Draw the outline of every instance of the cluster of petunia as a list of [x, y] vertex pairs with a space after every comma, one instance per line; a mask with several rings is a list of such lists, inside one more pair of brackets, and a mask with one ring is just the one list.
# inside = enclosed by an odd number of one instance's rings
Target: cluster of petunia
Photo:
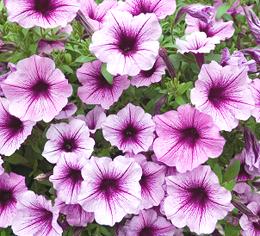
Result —
[[[99, 6], [92, 0], [5, 0], [9, 21], [17, 23], [25, 28], [37, 27], [48, 28], [60, 27], [58, 34], [70, 35], [72, 28], [68, 25], [77, 15], [92, 35], [89, 51], [97, 58], [93, 61], [84, 63], [76, 72], [80, 85], [76, 94], [86, 105], [95, 105], [94, 109], [83, 115], [76, 115], [77, 106], [68, 100], [73, 92], [73, 88], [61, 70], [56, 68], [54, 61], [47, 56], [54, 50], [65, 50], [65, 40], [53, 42], [42, 40], [39, 44], [39, 55], [33, 55], [20, 61], [16, 65], [10, 64], [10, 71], [1, 77], [0, 120], [0, 155], [11, 156], [25, 141], [38, 121], [51, 122], [46, 134], [47, 141], [41, 154], [54, 167], [49, 179], [55, 189], [56, 199], [52, 201], [29, 190], [25, 183], [25, 177], [12, 172], [8, 173], [1, 169], [0, 182], [0, 228], [10, 227], [16, 235], [53, 236], [62, 234], [64, 228], [60, 221], [61, 215], [65, 216], [67, 224], [83, 228], [94, 221], [102, 225], [115, 226], [117, 236], [139, 235], [160, 236], [183, 235], [181, 229], [187, 226], [193, 232], [200, 234], [210, 234], [215, 230], [218, 220], [224, 219], [237, 205], [233, 202], [231, 192], [220, 185], [218, 177], [206, 163], [209, 158], [219, 158], [226, 142], [220, 131], [231, 131], [238, 127], [240, 120], [245, 121], [251, 116], [260, 122], [260, 79], [249, 80], [248, 73], [259, 73], [260, 57], [260, 48], [247, 48], [230, 54], [227, 48], [223, 49], [220, 61], [215, 61], [205, 64], [205, 55], [214, 50], [217, 44], [232, 37], [234, 33], [233, 21], [216, 20], [216, 9], [222, 4], [218, 0], [214, 6], [192, 5], [181, 8], [175, 18], [176, 23], [185, 14], [186, 29], [184, 39], [175, 39], [179, 54], [193, 54], [200, 69], [195, 85], [190, 94], [191, 104], [180, 105], [177, 110], [172, 110], [152, 116], [140, 106], [129, 103], [115, 114], [111, 114], [109, 108], [118, 101], [120, 97], [129, 86], [141, 87], [160, 82], [166, 71], [172, 72], [161, 52], [159, 40], [162, 34], [160, 20], [175, 13], [176, 5], [175, 0], [127, 0], [123, 2], [112, 0], [104, 0]], [[240, 161], [241, 166], [234, 192], [243, 198], [243, 204], [256, 217], [260, 217], [260, 197], [245, 182], [260, 175], [260, 143], [248, 128], [241, 128], [244, 134], [245, 149], [233, 159]], [[93, 156], [95, 145], [95, 132], [101, 129], [105, 141], [118, 148], [121, 154], [113, 158]], [[245, 13], [252, 33], [258, 44], [260, 36], [260, 22], [250, 7], [241, 8], [239, 4], [228, 10], [230, 15]], [[260, 221], [243, 212], [239, 222], [244, 236], [260, 236]], [[105, 76], [103, 64], [113, 79], [110, 83]], [[251, 61], [244, 56], [251, 56]]]

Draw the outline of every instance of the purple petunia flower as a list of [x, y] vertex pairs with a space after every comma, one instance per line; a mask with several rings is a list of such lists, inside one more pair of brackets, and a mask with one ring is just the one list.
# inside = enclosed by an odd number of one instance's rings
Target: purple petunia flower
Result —
[[16, 22], [25, 28], [30, 28], [35, 26], [39, 26], [45, 28], [54, 28], [60, 26], [66, 27], [67, 23], [71, 21], [75, 18], [76, 14], [79, 9], [80, 5], [78, 0], [6, 0], [5, 6], [6, 6], [8, 13], [8, 20], [12, 22]]
[[199, 53], [209, 53], [210, 51], [215, 49], [215, 45], [219, 43], [220, 42], [218, 38], [216, 37], [211, 38], [210, 36], [208, 39], [207, 35], [203, 32], [194, 32], [189, 35], [186, 35], [185, 40], [182, 40], [177, 38], [176, 40], [176, 44], [178, 48], [178, 52], [182, 54], [191, 52], [192, 53], [196, 54]]
[[92, 157], [87, 165], [83, 169], [83, 176], [84, 180], [81, 193], [79, 196], [79, 202], [87, 212], [94, 212], [96, 223], [113, 226], [116, 222], [120, 222], [125, 215], [135, 213], [139, 207], [141, 200], [141, 188], [139, 182], [141, 178], [142, 171], [140, 166], [131, 158], [126, 158], [122, 156], [118, 156], [112, 162], [112, 159], [106, 157], [100, 158]]
[[122, 109], [115, 115], [109, 115], [106, 120], [102, 125], [102, 129], [104, 138], [109, 141], [112, 145], [117, 147], [124, 152], [128, 152], [136, 154], [140, 152], [147, 151], [152, 144], [154, 137], [154, 133], [155, 125], [150, 114], [146, 113], [140, 106], [135, 106], [130, 103]]
[[1, 85], [5, 95], [10, 102], [10, 107], [9, 107], [11, 114], [24, 119], [35, 121], [44, 120], [42, 121], [48, 122], [52, 120], [62, 109], [68, 102], [68, 98], [72, 93], [72, 88], [61, 71], [55, 68], [54, 61], [48, 58], [34, 55], [20, 61], [19, 61], [16, 68], [17, 70], [9, 75], [7, 79]]
[[101, 105], [105, 109], [107, 109], [117, 101], [122, 94], [124, 90], [128, 89], [130, 82], [126, 76], [114, 76], [111, 85], [102, 74], [101, 69], [103, 64], [97, 60], [92, 62], [84, 63], [82, 67], [77, 70], [77, 77], [83, 86], [79, 87], [78, 91], [78, 95], [83, 102], [87, 104], [94, 104]]
[[116, 9], [123, 11], [126, 11], [130, 13], [134, 16], [136, 16], [142, 13], [146, 14], [147, 13], [154, 13], [157, 17], [159, 19], [163, 19], [170, 15], [171, 15], [175, 12], [176, 8], [176, 1], [174, 0], [127, 0], [124, 2], [119, 2], [120, 6]]
[[1, 176], [4, 172], [4, 169], [2, 165], [4, 163], [1, 157], [0, 158], [0, 174]]
[[162, 162], [169, 166], [175, 166], [179, 172], [185, 172], [188, 170], [192, 170], [208, 160], [208, 158], [216, 158], [222, 153], [225, 140], [219, 133], [219, 129], [213, 122], [212, 118], [206, 114], [200, 112], [189, 105], [181, 105], [177, 111], [169, 111], [161, 115], [157, 115], [153, 118], [156, 124], [156, 132], [159, 137], [154, 140], [153, 148], [158, 161]]
[[141, 194], [142, 200], [141, 204], [140, 209], [148, 209], [154, 206], [158, 206], [161, 202], [165, 195], [165, 192], [162, 186], [164, 184], [166, 168], [163, 166], [150, 161], [146, 161], [146, 160], [145, 156], [141, 155], [139, 155], [135, 158], [135, 155], [134, 157], [135, 161], [140, 164], [140, 165], [142, 169], [142, 176], [140, 181], [139, 182], [141, 186]]
[[54, 51], [65, 51], [65, 46], [64, 41], [58, 40], [47, 40], [41, 39], [38, 43], [38, 53], [42, 55], [45, 54], [50, 54]]
[[57, 116], [55, 116], [55, 119], [61, 120], [59, 119], [65, 119], [69, 118], [77, 111], [77, 107], [74, 103], [70, 102], [64, 107], [63, 108]]
[[86, 227], [88, 224], [93, 222], [94, 220], [94, 215], [95, 214], [84, 211], [84, 209], [78, 204], [66, 204], [62, 202], [58, 199], [57, 201], [56, 199], [56, 204], [60, 211], [60, 213], [64, 214], [66, 217], [66, 221], [67, 221], [69, 225], [79, 227]]
[[34, 125], [35, 125], [35, 122], [31, 121], [24, 120], [10, 114], [9, 109], [10, 111], [10, 104], [8, 100], [4, 98], [0, 98], [0, 154], [2, 154], [6, 156], [9, 156], [13, 154], [16, 150], [20, 148], [21, 145], [31, 133]]
[[17, 211], [12, 225], [12, 229], [15, 235], [20, 236], [25, 236], [23, 235], [30, 236], [61, 236], [63, 231], [57, 221], [59, 214], [58, 208], [52, 206], [51, 201], [46, 200], [43, 196], [36, 195], [33, 191], [26, 191], [22, 196], [22, 197], [17, 205]]
[[153, 66], [150, 70], [141, 70], [139, 74], [136, 76], [132, 77], [131, 81], [131, 85], [133, 85], [137, 87], [146, 86], [148, 86], [154, 83], [161, 81], [163, 75], [165, 74], [166, 66], [162, 58], [158, 56]]
[[18, 175], [14, 173], [4, 173], [0, 175], [0, 226], [1, 228], [5, 228], [11, 225], [15, 216], [17, 212], [17, 202], [21, 199], [21, 195], [28, 190], [25, 184], [25, 180], [23, 176]]
[[235, 30], [233, 26], [233, 22], [231, 21], [226, 22], [220, 21], [215, 21], [214, 18], [211, 22], [207, 23], [206, 23], [201, 20], [191, 16], [192, 15], [186, 15], [185, 21], [186, 21], [187, 26], [185, 32], [187, 34], [194, 32], [202, 32], [206, 33], [207, 37], [216, 37], [220, 40], [225, 40], [232, 37], [233, 35]]
[[89, 111], [85, 117], [84, 116], [84, 121], [85, 121], [91, 133], [95, 133], [97, 131], [95, 130], [101, 129], [102, 125], [106, 119], [106, 115], [104, 111], [104, 109], [99, 106], [96, 106], [93, 110]]
[[98, 4], [93, 0], [85, 0], [81, 2], [81, 10], [88, 22], [92, 27], [94, 31], [101, 29], [106, 15], [109, 11], [117, 6], [117, 1], [115, 0], [105, 0], [99, 4]]
[[56, 190], [58, 198], [63, 201], [67, 204], [73, 204], [77, 203], [77, 198], [79, 193], [81, 189], [81, 185], [83, 181], [82, 173], [81, 173], [83, 168], [86, 164], [86, 160], [80, 156], [72, 155], [65, 158], [63, 158], [59, 159], [56, 165], [53, 170], [53, 175], [50, 176], [50, 182], [52, 182], [55, 190]]
[[246, 120], [251, 116], [251, 111], [254, 107], [254, 103], [249, 86], [249, 80], [247, 74], [247, 67], [240, 68], [237, 66], [225, 66], [223, 67], [214, 61], [209, 64], [204, 64], [201, 69], [198, 79], [195, 83], [195, 87], [191, 91], [191, 101], [197, 109], [211, 116], [220, 129], [223, 130], [230, 131], [238, 125], [239, 120]]
[[93, 151], [94, 146], [95, 142], [92, 138], [88, 137], [90, 136], [88, 128], [84, 122], [78, 119], [72, 119], [69, 124], [65, 123], [56, 124], [52, 124], [48, 130], [46, 136], [48, 140], [45, 145], [44, 150], [42, 154], [50, 163], [57, 163], [61, 157], [65, 157], [76, 154], [76, 155], [86, 159], [89, 158]]
[[241, 52], [242, 52], [246, 55], [250, 55], [256, 62], [256, 63], [260, 65], [260, 47], [254, 47], [256, 48], [252, 48], [242, 49]]
[[254, 79], [251, 84], [250, 89], [251, 87], [252, 94], [254, 99], [255, 107], [252, 111], [252, 116], [254, 116], [257, 122], [260, 122], [260, 79]]
[[[260, 221], [257, 221], [255, 222], [251, 220], [244, 214], [240, 217], [239, 223], [242, 229], [242, 235], [245, 236], [259, 236], [260, 234]], [[250, 202], [247, 206], [252, 212], [260, 218], [260, 206], [259, 202]]]
[[224, 218], [227, 214], [227, 213], [233, 209], [231, 202], [231, 193], [219, 185], [218, 178], [211, 170], [209, 166], [200, 166], [192, 171], [181, 174], [177, 174], [166, 178], [167, 191], [168, 195], [165, 199], [162, 206], [167, 218], [171, 220], [172, 224], [179, 228], [181, 228], [187, 225], [191, 231], [200, 234], [209, 234], [213, 232], [216, 226], [217, 221]]
[[89, 47], [91, 52], [100, 60], [105, 63], [107, 63], [107, 71], [116, 76], [117, 74], [135, 76], [142, 70], [150, 70], [153, 66], [158, 55], [159, 48], [159, 44], [158, 40], [162, 32], [162, 30], [155, 14], [141, 14], [137, 16], [132, 16], [130, 13], [122, 11], [111, 11], [108, 16], [101, 30], [95, 32], [92, 37], [92, 42]]
[[159, 216], [155, 210], [151, 209], [147, 210], [144, 210], [140, 211], [139, 215], [135, 216], [131, 219], [127, 221], [122, 229], [124, 233], [120, 235], [120, 234], [117, 236], [163, 236], [178, 235], [176, 234], [175, 233], [175, 227], [167, 220], [162, 216]]

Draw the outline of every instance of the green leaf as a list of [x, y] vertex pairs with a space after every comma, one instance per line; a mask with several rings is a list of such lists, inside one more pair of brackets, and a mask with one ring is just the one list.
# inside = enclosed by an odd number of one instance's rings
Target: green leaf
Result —
[[106, 64], [102, 64], [101, 72], [102, 74], [109, 84], [112, 84], [113, 82], [113, 76], [108, 72], [106, 68]]
[[222, 183], [223, 178], [222, 171], [222, 170], [219, 164], [217, 163], [215, 163], [212, 167], [213, 172], [217, 175], [218, 178], [220, 183]]
[[218, 19], [222, 17], [227, 11], [230, 7], [230, 5], [228, 4], [222, 4], [218, 9], [217, 11], [216, 18], [218, 18]]
[[240, 170], [240, 162], [239, 160], [235, 160], [233, 164], [228, 167], [224, 175], [224, 182], [228, 182], [235, 179], [238, 175]]
[[225, 235], [228, 236], [239, 236], [240, 234], [240, 228], [237, 226], [236, 226], [226, 223], [225, 228]]
[[227, 190], [232, 191], [236, 183], [236, 181], [235, 180], [231, 180], [231, 181], [223, 183], [223, 188], [224, 186]]

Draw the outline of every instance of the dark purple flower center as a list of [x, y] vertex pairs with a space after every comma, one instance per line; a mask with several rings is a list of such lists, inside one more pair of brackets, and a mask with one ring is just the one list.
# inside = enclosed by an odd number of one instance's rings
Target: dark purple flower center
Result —
[[113, 193], [117, 191], [119, 187], [119, 183], [118, 179], [114, 178], [110, 178], [109, 177], [102, 179], [102, 180], [99, 185], [99, 190], [104, 193], [106, 197], [110, 197], [114, 194]]
[[113, 85], [108, 82], [104, 76], [100, 73], [99, 77], [98, 78], [98, 84], [100, 90], [100, 88], [103, 89], [111, 89]]
[[208, 37], [213, 37], [215, 35], [210, 29], [211, 26], [209, 24], [205, 25], [201, 25], [200, 23], [199, 27], [199, 31], [202, 32], [204, 32], [207, 36]]
[[40, 80], [32, 86], [32, 90], [35, 96], [38, 97], [48, 95], [49, 90], [50, 86], [47, 82], [43, 80]]
[[72, 180], [74, 183], [80, 182], [83, 181], [83, 176], [82, 178], [81, 170], [77, 169], [70, 169], [69, 172], [69, 176]]
[[145, 227], [139, 232], [139, 236], [153, 236], [153, 231], [155, 230], [151, 227], [147, 226]]
[[[253, 224], [254, 228], [258, 231], [260, 231], [260, 220], [257, 222], [253, 222]], [[260, 219], [260, 211], [259, 212], [258, 210], [257, 215]]]
[[149, 70], [145, 71], [143, 70], [140, 72], [143, 77], [148, 78], [152, 76], [156, 70], [156, 62], [153, 67]]
[[39, 217], [39, 219], [42, 223], [49, 222], [51, 223], [49, 224], [51, 224], [53, 217], [53, 213], [50, 211], [46, 209], [43, 208], [38, 210], [41, 211], [41, 217]]
[[11, 133], [13, 135], [19, 133], [23, 130], [24, 126], [22, 121], [18, 118], [14, 116], [10, 115], [9, 116], [7, 122], [7, 127]]
[[73, 152], [78, 147], [75, 139], [73, 138], [64, 138], [63, 141], [61, 149], [65, 151], [66, 152]]
[[203, 186], [200, 186], [192, 188], [189, 189], [190, 197], [190, 201], [194, 203], [195, 204], [199, 204], [200, 206], [204, 206], [208, 199], [208, 194], [206, 190]]
[[213, 87], [209, 89], [208, 99], [214, 106], [218, 107], [221, 103], [222, 102], [225, 100], [226, 100], [225, 89], [222, 87]]
[[41, 12], [39, 13], [45, 14], [52, 10], [53, 8], [52, 0], [34, 0], [34, 8], [37, 12]]
[[136, 5], [131, 13], [132, 13], [132, 15], [136, 16], [142, 13], [153, 13], [153, 9], [154, 10], [151, 6], [150, 4], [145, 1], [141, 0], [138, 0]]
[[5, 205], [9, 203], [9, 202], [13, 200], [13, 195], [11, 191], [9, 190], [0, 190], [0, 205]]
[[138, 130], [131, 124], [129, 124], [123, 131], [123, 135], [126, 140], [130, 139], [134, 139], [136, 136], [138, 132]]
[[240, 169], [237, 179], [240, 181], [245, 181], [251, 178], [250, 174], [248, 174], [245, 168], [245, 163], [241, 163], [240, 168]]
[[200, 139], [200, 135], [198, 131], [195, 127], [190, 127], [183, 129], [181, 132], [181, 139], [185, 142], [191, 146], [194, 146], [199, 139]]
[[119, 37], [118, 46], [121, 52], [125, 55], [129, 55], [134, 52], [136, 51], [137, 47], [137, 40], [135, 36], [127, 35], [126, 33], [122, 33]]

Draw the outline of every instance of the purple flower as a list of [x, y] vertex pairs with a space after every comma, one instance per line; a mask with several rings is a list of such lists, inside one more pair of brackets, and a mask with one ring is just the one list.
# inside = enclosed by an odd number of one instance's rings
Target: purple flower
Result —
[[115, 0], [104, 0], [102, 3], [98, 4], [93, 0], [83, 0], [85, 1], [81, 1], [81, 10], [88, 22], [92, 27], [94, 30], [95, 31], [100, 29], [105, 19], [106, 14], [112, 9], [116, 7], [117, 5], [117, 1]]
[[176, 43], [178, 50], [178, 52], [182, 54], [191, 52], [192, 53], [196, 54], [199, 53], [209, 53], [210, 51], [215, 49], [215, 45], [219, 43], [220, 42], [218, 38], [216, 37], [211, 38], [210, 36], [208, 39], [207, 35], [203, 32], [194, 32], [189, 35], [186, 35], [185, 40], [178, 39], [177, 37], [176, 42]]
[[140, 106], [135, 106], [130, 103], [122, 109], [115, 115], [109, 115], [106, 120], [102, 125], [102, 129], [103, 133], [105, 139], [109, 141], [112, 145], [117, 147], [124, 152], [128, 152], [136, 154], [140, 152], [147, 151], [152, 144], [154, 137], [154, 133], [155, 125], [150, 114], [146, 113]]
[[243, 182], [241, 183], [248, 181], [246, 180], [252, 179], [252, 177], [250, 173], [249, 173], [247, 169], [247, 165], [245, 161], [246, 157], [246, 151], [244, 150], [239, 154], [238, 154], [232, 159], [230, 163], [231, 165], [233, 164], [235, 160], [239, 160], [240, 162], [240, 170], [236, 179], [237, 179], [237, 182]]
[[89, 137], [89, 132], [88, 128], [84, 122], [78, 119], [73, 119], [68, 124], [66, 123], [52, 124], [48, 130], [46, 136], [48, 140], [45, 145], [44, 150], [42, 154], [50, 163], [57, 163], [61, 157], [74, 156], [74, 154], [81, 157], [86, 159], [89, 158], [93, 151], [94, 145], [95, 143], [93, 139]]
[[139, 215], [135, 216], [131, 219], [127, 221], [123, 228], [124, 234], [117, 236], [165, 236], [176, 235], [175, 232], [175, 227], [167, 220], [162, 216], [159, 216], [155, 210], [151, 209], [147, 210], [144, 210], [140, 211]]
[[41, 39], [38, 43], [38, 53], [41, 54], [50, 54], [54, 51], [65, 51], [65, 45], [63, 41], [59, 40], [47, 40]]
[[251, 31], [251, 32], [255, 38], [257, 44], [260, 44], [260, 20], [256, 15], [253, 10], [252, 10], [248, 7], [244, 6], [246, 7], [243, 7], [247, 21], [248, 24]]
[[10, 109], [10, 104], [8, 100], [4, 98], [0, 98], [0, 154], [2, 154], [6, 156], [9, 156], [13, 154], [16, 150], [20, 148], [21, 145], [31, 133], [34, 125], [35, 125], [35, 122], [21, 119], [15, 116], [11, 115], [9, 111]]
[[186, 15], [186, 19], [185, 19], [187, 26], [185, 33], [188, 34], [194, 32], [202, 32], [206, 33], [207, 37], [218, 37], [219, 40], [225, 40], [232, 37], [234, 33], [235, 30], [233, 26], [233, 22], [231, 21], [226, 22], [213, 20], [209, 23], [206, 23], [199, 19], [191, 16], [192, 15]]
[[17, 211], [12, 225], [12, 229], [15, 235], [20, 236], [25, 236], [23, 235], [30, 236], [62, 236], [62, 229], [59, 225], [57, 221], [59, 214], [58, 209], [52, 206], [51, 201], [46, 200], [43, 196], [37, 195], [31, 191], [26, 191], [22, 196], [17, 206]]
[[148, 86], [154, 83], [161, 81], [163, 75], [165, 74], [166, 66], [162, 58], [158, 56], [153, 66], [150, 70], [141, 70], [139, 74], [136, 76], [132, 77], [131, 81], [131, 85], [133, 85], [137, 87], [146, 86]]
[[63, 107], [59, 114], [56, 117], [55, 115], [55, 119], [59, 119], [58, 120], [70, 118], [77, 110], [77, 106], [74, 103], [70, 102], [64, 107]]
[[191, 101], [197, 109], [211, 116], [218, 127], [222, 130], [230, 131], [238, 125], [239, 120], [246, 120], [251, 116], [251, 111], [254, 107], [254, 103], [249, 86], [249, 80], [247, 74], [247, 67], [240, 68], [237, 66], [225, 66], [223, 67], [214, 61], [209, 64], [204, 64], [202, 67], [198, 77], [199, 78], [195, 83], [195, 87], [191, 91]]
[[189, 105], [181, 105], [177, 111], [169, 111], [161, 115], [157, 115], [153, 118], [156, 124], [156, 132], [159, 137], [154, 140], [153, 148], [158, 161], [162, 162], [169, 166], [175, 166], [179, 172], [186, 172], [187, 170], [191, 170], [197, 167], [201, 164], [207, 161], [209, 157], [214, 158], [218, 157], [222, 152], [225, 140], [219, 133], [219, 129], [213, 122], [212, 118], [206, 114], [200, 112], [196, 109]]
[[187, 225], [191, 231], [200, 234], [209, 234], [213, 232], [216, 226], [217, 221], [224, 218], [227, 214], [227, 213], [233, 209], [231, 202], [232, 194], [219, 185], [218, 178], [211, 170], [209, 166], [200, 166], [192, 171], [181, 174], [177, 174], [166, 178], [167, 191], [168, 195], [165, 199], [162, 206], [167, 218], [171, 220], [172, 224], [179, 228], [181, 228]]
[[58, 198], [63, 201], [67, 204], [73, 204], [77, 203], [77, 198], [79, 193], [81, 189], [81, 185], [83, 181], [82, 173], [81, 173], [83, 168], [86, 163], [85, 159], [79, 156], [73, 155], [63, 158], [59, 159], [56, 165], [53, 170], [53, 175], [50, 176], [50, 182], [52, 182], [55, 190], [56, 190]]
[[0, 158], [0, 174], [1, 176], [4, 172], [4, 169], [2, 165], [4, 163], [1, 157]]
[[101, 69], [103, 64], [97, 60], [92, 62], [84, 63], [82, 67], [77, 70], [77, 77], [83, 86], [79, 87], [78, 91], [78, 95], [83, 102], [87, 104], [94, 104], [101, 105], [105, 109], [107, 109], [117, 101], [122, 94], [124, 90], [128, 89], [130, 82], [126, 76], [114, 76], [111, 85], [102, 74]]
[[165, 174], [166, 168], [163, 166], [150, 161], [146, 161], [146, 157], [142, 155], [138, 155], [135, 159], [137, 163], [139, 163], [142, 169], [142, 176], [140, 181], [141, 189], [141, 194], [142, 200], [141, 204], [140, 209], [148, 209], [154, 206], [158, 206], [161, 202], [165, 195], [165, 190], [164, 192], [163, 186], [165, 179]]
[[8, 12], [8, 20], [12, 22], [16, 22], [25, 28], [30, 28], [35, 26], [39, 26], [45, 28], [54, 28], [60, 26], [65, 27], [68, 22], [72, 21], [75, 17], [80, 5], [78, 0], [7, 0], [5, 4]]
[[94, 215], [95, 214], [84, 211], [84, 209], [78, 204], [66, 204], [62, 202], [58, 199], [57, 201], [56, 199], [56, 204], [60, 211], [60, 213], [64, 214], [66, 217], [66, 221], [67, 221], [69, 225], [79, 227], [84, 227], [93, 222], [94, 218]]
[[142, 171], [140, 166], [131, 158], [126, 158], [122, 156], [118, 156], [112, 162], [112, 159], [107, 157], [100, 158], [92, 157], [87, 165], [83, 169], [83, 176], [84, 180], [81, 193], [79, 196], [79, 202], [85, 211], [90, 212], [94, 212], [96, 223], [113, 226], [116, 222], [120, 222], [125, 215], [135, 213], [139, 207], [141, 200], [141, 188], [139, 182], [141, 178]]
[[142, 13], [146, 14], [147, 13], [154, 13], [157, 17], [159, 19], [163, 19], [170, 15], [171, 15], [175, 12], [176, 8], [176, 1], [174, 0], [127, 0], [124, 2], [120, 2], [121, 5], [119, 5], [118, 9], [122, 11], [127, 11], [133, 15], [134, 16], [136, 16]]
[[26, 192], [27, 188], [25, 184], [25, 180], [23, 176], [18, 175], [14, 173], [4, 173], [0, 175], [0, 226], [1, 228], [5, 228], [11, 225], [16, 214], [17, 206], [17, 202], [22, 199], [21, 198], [22, 193]]
[[68, 103], [68, 98], [72, 93], [72, 88], [68, 81], [60, 70], [55, 68], [54, 61], [48, 58], [35, 55], [30, 57], [19, 61], [16, 68], [17, 70], [9, 75], [7, 79], [1, 85], [5, 95], [10, 102], [10, 113], [18, 117], [29, 120], [36, 121], [42, 120], [49, 123], [62, 109]]
[[[239, 223], [242, 229], [242, 235], [245, 236], [259, 236], [260, 234], [260, 220], [256, 221], [255, 222], [251, 220], [244, 214], [240, 217]], [[259, 202], [250, 202], [247, 206], [252, 212], [260, 218], [260, 206]]]
[[251, 84], [250, 89], [251, 87], [252, 94], [254, 99], [255, 107], [252, 111], [252, 116], [254, 116], [257, 122], [260, 122], [260, 79], [254, 79]]
[[111, 11], [108, 15], [107, 19], [101, 30], [95, 32], [92, 37], [92, 42], [89, 47], [91, 52], [100, 60], [105, 63], [107, 63], [107, 71], [116, 76], [117, 74], [135, 76], [142, 70], [150, 70], [153, 66], [158, 55], [159, 48], [159, 44], [158, 40], [162, 32], [162, 30], [155, 14], [141, 14], [137, 16], [132, 16], [130, 13], [122, 11]]
[[192, 4], [181, 8], [178, 13], [175, 20], [175, 23], [177, 23], [181, 16], [185, 14], [187, 14], [191, 16], [197, 20], [199, 20], [208, 24], [213, 20], [215, 15], [215, 11], [214, 7], [210, 6], [207, 6], [199, 4]]
[[252, 48], [242, 49], [241, 52], [242, 52], [246, 55], [250, 55], [256, 62], [256, 63], [260, 65], [260, 47], [254, 47], [256, 48]]
[[97, 131], [95, 130], [101, 129], [102, 124], [103, 124], [106, 119], [106, 115], [104, 111], [104, 109], [99, 106], [96, 106], [93, 110], [89, 111], [85, 117], [84, 120], [86, 123], [91, 133], [95, 133]]

